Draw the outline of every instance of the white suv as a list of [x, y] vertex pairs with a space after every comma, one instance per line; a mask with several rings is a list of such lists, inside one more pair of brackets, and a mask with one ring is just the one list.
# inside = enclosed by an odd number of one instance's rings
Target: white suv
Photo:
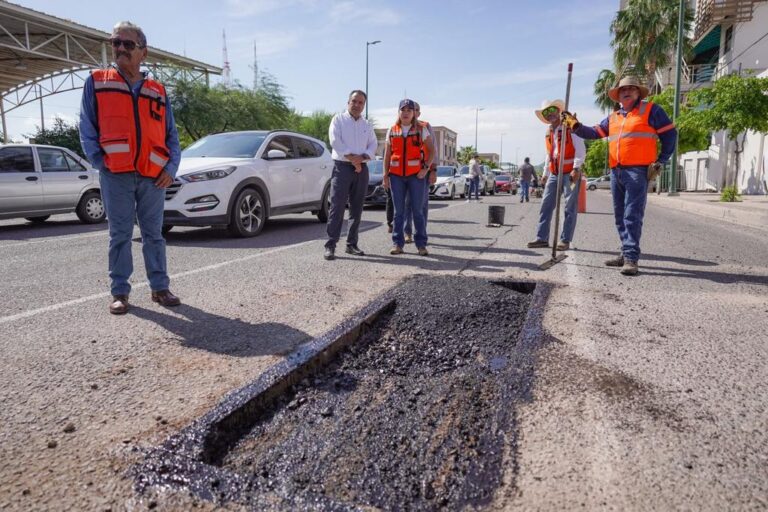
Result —
[[321, 141], [301, 134], [287, 131], [242, 131], [210, 135], [200, 139], [183, 151], [179, 170], [173, 184], [166, 189], [163, 231], [168, 232], [174, 225], [199, 226], [226, 226], [234, 236], [249, 237], [259, 235], [267, 219], [275, 215], [311, 211], [322, 222], [327, 222], [329, 188], [333, 165], [329, 152]]

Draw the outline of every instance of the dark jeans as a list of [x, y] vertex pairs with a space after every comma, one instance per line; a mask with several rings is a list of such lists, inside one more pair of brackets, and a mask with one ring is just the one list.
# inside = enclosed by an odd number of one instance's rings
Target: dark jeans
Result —
[[520, 198], [520, 202], [523, 202], [524, 200], [528, 201], [529, 199], [529, 193], [530, 183], [527, 181], [521, 181], [520, 184], [521, 188], [520, 193], [521, 194]]
[[613, 201], [615, 222], [621, 242], [623, 255], [626, 260], [637, 262], [640, 256], [640, 241], [647, 198], [647, 168], [643, 167], [615, 168], [611, 170], [611, 189]]
[[128, 295], [132, 289], [129, 280], [133, 271], [133, 261], [131, 249], [134, 226], [134, 219], [138, 218], [138, 222], [141, 233], [142, 249], [147, 277], [152, 291], [169, 289], [169, 279], [167, 271], [166, 244], [161, 232], [163, 222], [165, 193], [164, 189], [156, 187], [154, 178], [145, 177], [136, 172], [114, 173], [102, 170], [99, 175], [102, 194], [109, 224], [109, 275], [111, 279], [111, 295]]
[[335, 248], [341, 234], [344, 214], [346, 204], [349, 203], [349, 228], [346, 243], [350, 245], [357, 245], [363, 207], [369, 179], [369, 172], [366, 164], [361, 165], [363, 170], [359, 173], [355, 172], [353, 164], [343, 161], [335, 161], [331, 180], [330, 199], [330, 204], [327, 227], [328, 240], [324, 246], [328, 248]]
[[386, 208], [386, 220], [389, 227], [393, 226], [394, 212], [394, 208], [393, 204], [391, 188], [387, 189], [387, 200], [385, 210]]

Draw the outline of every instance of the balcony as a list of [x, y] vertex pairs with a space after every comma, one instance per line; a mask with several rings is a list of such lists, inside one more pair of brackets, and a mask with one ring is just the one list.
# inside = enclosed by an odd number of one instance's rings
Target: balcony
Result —
[[[685, 92], [691, 88], [709, 84], [716, 78], [717, 64], [699, 64], [689, 65], [683, 62], [681, 73], [681, 89]], [[675, 76], [675, 69], [673, 65], [662, 70], [656, 70], [656, 81], [662, 90], [669, 86], [674, 86]]]
[[755, 4], [766, 0], [698, 0], [695, 21], [694, 41], [698, 41], [702, 37], [714, 26], [726, 23], [730, 24], [750, 21], [752, 18]]

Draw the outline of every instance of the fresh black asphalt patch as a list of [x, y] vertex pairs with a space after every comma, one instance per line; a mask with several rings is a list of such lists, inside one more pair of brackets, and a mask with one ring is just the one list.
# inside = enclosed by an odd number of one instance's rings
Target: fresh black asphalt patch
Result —
[[286, 360], [303, 371], [282, 372], [259, 380], [266, 382], [290, 381], [277, 392], [262, 384], [258, 400], [244, 398], [246, 387], [227, 398], [238, 407], [219, 406], [224, 411], [212, 413], [149, 454], [145, 462], [133, 472], [140, 492], [161, 484], [186, 489], [201, 499], [238, 503], [255, 510], [420, 510], [484, 508], [502, 491], [505, 474], [515, 474], [517, 465], [515, 403], [529, 399], [535, 349], [540, 341], [540, 319], [547, 287], [530, 283], [498, 282], [455, 276], [416, 276], [396, 287], [358, 317], [359, 329], [347, 332], [347, 339], [331, 352], [325, 342], [311, 358], [307, 353]]

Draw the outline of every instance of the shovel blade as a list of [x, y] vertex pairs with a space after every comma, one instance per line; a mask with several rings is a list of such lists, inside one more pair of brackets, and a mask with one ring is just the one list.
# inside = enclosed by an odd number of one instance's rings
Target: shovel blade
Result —
[[551, 267], [567, 258], [567, 254], [560, 254], [555, 257], [550, 259], [539, 265], [538, 269], [543, 271], [551, 268]]

